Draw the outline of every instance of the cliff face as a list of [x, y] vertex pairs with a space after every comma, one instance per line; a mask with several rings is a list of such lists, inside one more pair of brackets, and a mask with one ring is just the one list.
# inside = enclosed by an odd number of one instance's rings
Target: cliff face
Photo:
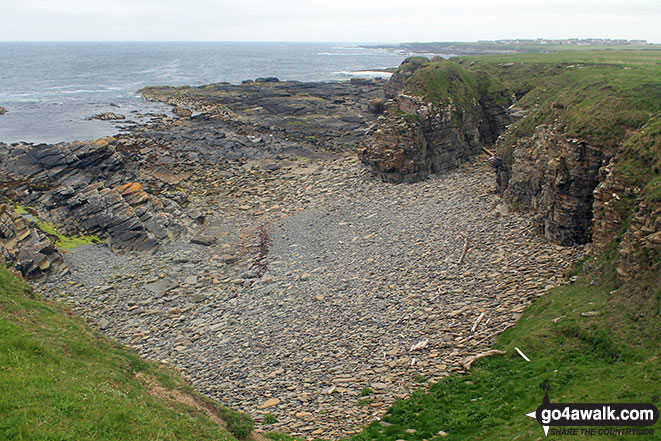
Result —
[[454, 63], [415, 57], [404, 62], [385, 86], [386, 103], [384, 112], [378, 121], [378, 127], [365, 145], [357, 151], [363, 162], [371, 167], [376, 175], [388, 182], [410, 182], [422, 179], [432, 173], [440, 173], [454, 168], [480, 151], [483, 145], [492, 143], [503, 129], [516, 118], [506, 110], [510, 103], [506, 93], [492, 94], [487, 93], [488, 83]]
[[[650, 265], [658, 264], [658, 257], [661, 252], [661, 208], [656, 204], [650, 204], [643, 195], [640, 188], [630, 186], [617, 177], [615, 160], [601, 170], [603, 179], [595, 190], [594, 217], [593, 235], [594, 247], [597, 251], [604, 251], [612, 242], [613, 238], [620, 238], [616, 242], [616, 267], [618, 282], [623, 283], [633, 278], [638, 274], [650, 269]], [[631, 215], [630, 205], [636, 206], [635, 212]]]
[[479, 152], [484, 145], [496, 144], [496, 155], [489, 159], [496, 170], [496, 188], [509, 203], [529, 211], [540, 234], [556, 243], [568, 245], [593, 241], [596, 252], [615, 250], [614, 261], [619, 282], [623, 282], [642, 272], [658, 270], [661, 244], [660, 220], [661, 216], [661, 124], [658, 117], [661, 89], [650, 79], [658, 77], [658, 68], [647, 60], [638, 61], [635, 68], [618, 59], [609, 65], [598, 62], [591, 64], [534, 62], [500, 63], [482, 59], [446, 61], [417, 57], [404, 61], [385, 86], [386, 105], [369, 142], [358, 151], [360, 157], [383, 180], [394, 182], [411, 182], [452, 168]]
[[600, 169], [600, 182], [594, 192], [594, 213], [593, 234], [594, 248], [598, 251], [603, 251], [614, 244], [616, 255], [616, 267], [618, 282], [623, 283], [647, 271], [659, 272], [659, 264], [661, 253], [661, 178], [659, 174], [661, 167], [661, 121], [657, 118], [650, 121], [641, 131], [630, 138], [611, 161]]
[[10, 262], [15, 264], [15, 268], [26, 277], [35, 278], [62, 266], [62, 257], [56, 249], [52, 241], [33, 223], [29, 221], [7, 204], [0, 204], [0, 241], [1, 263]]
[[418, 97], [400, 94], [395, 99], [387, 102], [385, 114], [379, 121], [379, 126], [374, 134], [369, 146], [359, 151], [362, 161], [371, 166], [376, 175], [388, 182], [410, 182], [422, 179], [431, 173], [439, 173], [453, 168], [480, 151], [480, 135], [477, 123], [472, 115], [465, 113], [459, 125], [453, 118], [454, 109], [452, 105], [437, 106]]
[[599, 170], [605, 157], [601, 150], [584, 142], [566, 136], [560, 127], [545, 124], [537, 127], [532, 137], [521, 139], [513, 149], [511, 162], [507, 164], [501, 162], [496, 170], [498, 186], [509, 203], [519, 204], [533, 211], [535, 224], [540, 234], [553, 241], [561, 244], [586, 243], [589, 239], [593, 213], [593, 191], [599, 181]]

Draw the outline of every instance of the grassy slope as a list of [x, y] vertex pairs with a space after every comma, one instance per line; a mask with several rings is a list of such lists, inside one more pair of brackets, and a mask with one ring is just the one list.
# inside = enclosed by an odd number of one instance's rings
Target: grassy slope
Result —
[[89, 440], [93, 439], [124, 440], [236, 440], [231, 434], [209, 419], [199, 406], [192, 407], [177, 400], [154, 396], [149, 392], [156, 384], [169, 394], [176, 393], [212, 409], [229, 422], [229, 429], [238, 434], [248, 435], [253, 423], [243, 415], [215, 405], [195, 392], [175, 373], [139, 358], [136, 354], [96, 334], [80, 319], [64, 306], [41, 299], [28, 286], [14, 278], [6, 269], [0, 267], [0, 440]]
[[[642, 127], [654, 116], [661, 112], [661, 49], [639, 50], [593, 50], [517, 55], [499, 55], [476, 57], [460, 57], [456, 60], [472, 69], [488, 72], [522, 97], [517, 104], [528, 112], [526, 117], [516, 123], [510, 132], [507, 140], [498, 146], [499, 152], [505, 159], [509, 159], [513, 146], [520, 137], [531, 135], [537, 125], [557, 118], [565, 127], [567, 133], [602, 148], [610, 154], [615, 153], [619, 145], [634, 132]], [[515, 63], [510, 67], [502, 67], [506, 63]]]
[[[551, 402], [649, 402], [661, 389], [661, 262], [657, 252], [648, 263], [648, 271], [633, 281], [616, 289], [615, 269], [617, 237], [606, 252], [586, 262], [581, 278], [573, 285], [557, 288], [535, 301], [516, 326], [498, 337], [494, 347], [507, 351], [505, 355], [478, 360], [468, 375], [454, 375], [431, 387], [428, 394], [421, 389], [409, 399], [395, 403], [384, 419], [390, 426], [373, 423], [353, 440], [406, 440], [454, 439], [497, 440], [543, 440], [543, 432], [538, 423], [524, 415], [540, 405], [543, 393], [539, 386], [546, 380], [551, 384]], [[537, 124], [556, 118], [562, 120], [570, 134], [590, 141], [619, 156], [616, 171], [627, 183], [643, 188], [642, 197], [652, 209], [661, 205], [660, 167], [661, 163], [661, 123], [658, 115], [661, 104], [661, 51], [586, 51], [545, 55], [504, 55], [463, 58], [466, 66], [488, 72], [513, 90], [528, 93], [518, 103], [530, 113], [513, 128], [512, 144], [518, 137], [528, 135]], [[533, 360], [527, 363], [513, 350], [517, 346]], [[582, 317], [581, 312], [598, 311], [597, 317]], [[516, 64], [508, 68], [501, 65], [512, 62]], [[439, 430], [447, 433], [446, 438], [438, 435]], [[626, 209], [637, 210], [634, 203]], [[581, 68], [575, 67], [579, 63], [587, 63]]]

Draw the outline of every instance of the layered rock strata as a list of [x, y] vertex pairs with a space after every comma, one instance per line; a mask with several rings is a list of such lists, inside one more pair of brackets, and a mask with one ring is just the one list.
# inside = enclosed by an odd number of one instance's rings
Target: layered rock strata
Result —
[[358, 150], [359, 158], [372, 169], [375, 175], [388, 182], [412, 182], [421, 180], [433, 173], [442, 173], [454, 168], [481, 151], [483, 146], [493, 143], [498, 136], [518, 116], [508, 106], [511, 100], [500, 94], [478, 93], [475, 86], [477, 79], [469, 72], [449, 62], [429, 60], [421, 57], [414, 57], [405, 61], [384, 86], [385, 95], [388, 100], [383, 106], [384, 110], [378, 121], [378, 127], [371, 132], [372, 136]]
[[35, 223], [15, 211], [14, 207], [8, 204], [0, 204], [0, 249], [2, 253], [3, 263], [13, 263], [15, 268], [24, 276], [30, 278], [35, 278], [62, 266], [62, 257], [51, 240], [43, 233]]
[[501, 161], [495, 162], [498, 185], [507, 201], [513, 204], [522, 204], [523, 208], [531, 209], [534, 213], [534, 223], [540, 234], [553, 241], [565, 245], [587, 242], [590, 238], [593, 213], [593, 191], [599, 182], [599, 169], [606, 158], [600, 149], [581, 141], [567, 137], [561, 129], [554, 124], [537, 126], [533, 136], [519, 140], [513, 151], [511, 163], [507, 164]]
[[95, 142], [48, 145], [0, 145], [0, 169], [5, 196], [32, 208], [40, 219], [53, 224], [64, 236], [95, 235], [107, 240], [110, 246], [117, 250], [141, 250], [153, 248], [161, 242], [171, 240], [183, 233], [188, 220], [175, 201], [162, 195], [148, 194], [137, 180], [139, 175], [137, 166], [128, 164], [113, 144], [103, 139]]

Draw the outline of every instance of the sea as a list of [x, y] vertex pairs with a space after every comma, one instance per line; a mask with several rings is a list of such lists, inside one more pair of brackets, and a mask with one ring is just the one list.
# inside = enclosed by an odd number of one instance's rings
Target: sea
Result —
[[8, 112], [0, 117], [0, 142], [55, 143], [65, 141], [93, 139], [118, 133], [123, 123], [88, 119], [95, 114], [110, 112], [122, 114], [129, 120], [140, 122], [147, 113], [168, 113], [169, 107], [162, 104], [145, 102], [136, 92], [143, 87], [159, 85], [199, 85], [222, 82], [236, 83], [260, 77], [276, 77], [282, 80], [317, 81], [341, 81], [356, 77], [386, 77], [390, 75], [377, 70], [398, 66], [410, 53], [396, 49], [367, 48], [360, 44], [334, 43], [212, 42], [0, 42], [0, 105]]

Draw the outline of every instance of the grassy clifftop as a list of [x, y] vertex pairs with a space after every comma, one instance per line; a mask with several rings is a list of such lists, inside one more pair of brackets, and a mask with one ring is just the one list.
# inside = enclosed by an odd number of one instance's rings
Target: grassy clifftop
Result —
[[513, 146], [519, 138], [531, 135], [537, 125], [557, 119], [565, 126], [567, 134], [603, 148], [613, 154], [619, 145], [661, 111], [661, 48], [642, 50], [574, 50], [541, 54], [491, 55], [454, 58], [448, 61], [437, 58], [428, 61], [422, 57], [414, 57], [400, 67], [400, 72], [409, 74], [404, 88], [405, 92], [425, 97], [433, 103], [453, 102], [469, 110], [489, 96], [495, 97], [500, 105], [508, 105], [512, 95], [516, 96], [518, 106], [526, 111], [526, 115], [508, 132], [506, 141], [499, 144], [499, 153], [506, 158], [510, 157]]
[[526, 111], [526, 116], [509, 131], [507, 140], [499, 145], [499, 152], [507, 159], [518, 138], [531, 135], [537, 125], [556, 119], [565, 126], [567, 134], [603, 148], [609, 153], [615, 153], [618, 146], [634, 132], [642, 127], [661, 110], [661, 49], [635, 51], [595, 50], [509, 56], [458, 57], [455, 61], [474, 69], [487, 72], [497, 78], [519, 97], [517, 104]]
[[87, 440], [98, 439], [137, 440], [157, 439], [164, 440], [217, 440], [236, 441], [236, 436], [248, 437], [253, 423], [248, 417], [220, 406], [193, 391], [177, 373], [142, 359], [127, 349], [96, 334], [65, 306], [44, 300], [27, 285], [17, 280], [3, 266], [0, 270], [0, 440]]

